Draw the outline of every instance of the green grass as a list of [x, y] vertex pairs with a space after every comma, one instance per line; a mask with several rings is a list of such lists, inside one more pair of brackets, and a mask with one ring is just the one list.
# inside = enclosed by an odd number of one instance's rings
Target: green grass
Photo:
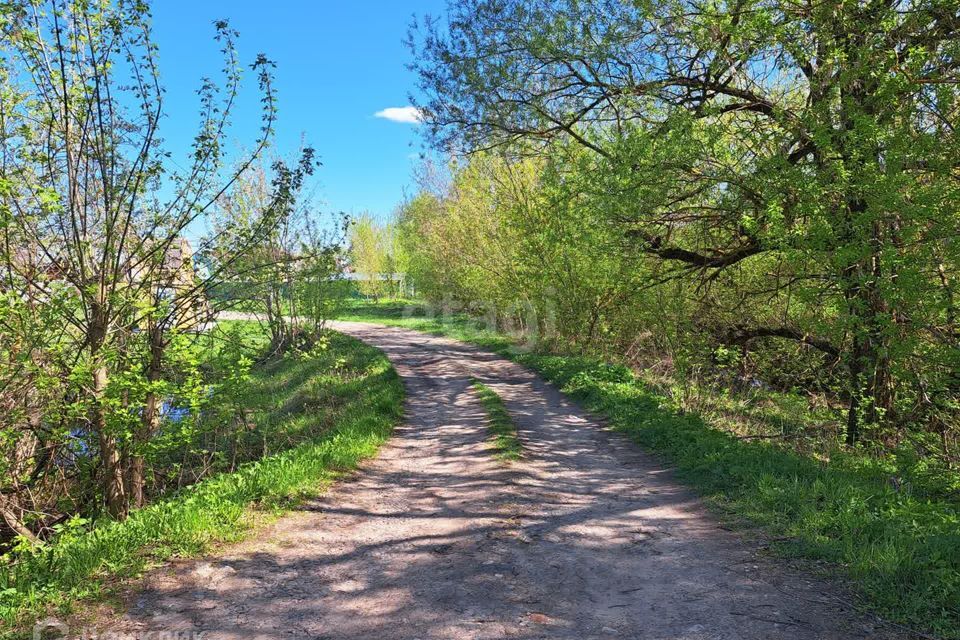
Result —
[[765, 442], [742, 439], [709, 424], [699, 415], [680, 411], [674, 401], [646, 385], [629, 369], [582, 357], [530, 352], [516, 349], [508, 338], [480, 328], [466, 317], [412, 317], [399, 305], [382, 305], [369, 314], [361, 308], [351, 309], [349, 319], [383, 323], [446, 335], [482, 346], [532, 368], [585, 408], [606, 418], [611, 427], [624, 433], [672, 467], [679, 479], [697, 490], [718, 512], [743, 527], [760, 527], [778, 554], [826, 561], [847, 575], [859, 595], [861, 605], [894, 621], [948, 638], [960, 639], [960, 504], [944, 496], [936, 484], [926, 485], [921, 477], [912, 478], [890, 458], [879, 459], [858, 452], [838, 453], [826, 461]]
[[507, 462], [522, 459], [522, 447], [517, 435], [516, 426], [499, 395], [489, 387], [475, 379], [472, 384], [488, 416], [489, 421], [488, 428], [491, 433], [496, 457]]
[[402, 300], [400, 301], [383, 301], [379, 304], [356, 302], [346, 308], [336, 316], [338, 320], [376, 323], [391, 326], [407, 328], [439, 336], [446, 336], [474, 344], [504, 355], [524, 353], [526, 351], [508, 337], [486, 327], [484, 323], [462, 314], [433, 314], [425, 303], [414, 301]]
[[377, 451], [402, 415], [403, 389], [398, 377], [382, 352], [340, 334], [331, 334], [329, 348], [314, 357], [284, 358], [256, 371], [248, 404], [260, 421], [268, 421], [272, 440], [289, 441], [310, 437], [293, 447], [200, 482], [174, 496], [134, 512], [124, 522], [102, 521], [83, 531], [65, 532], [54, 542], [26, 550], [0, 565], [0, 636], [13, 636], [39, 614], [70, 612], [78, 603], [100, 598], [118, 578], [135, 575], [154, 562], [175, 555], [194, 555], [219, 542], [238, 539], [265, 514], [274, 514], [324, 489], [331, 481]]

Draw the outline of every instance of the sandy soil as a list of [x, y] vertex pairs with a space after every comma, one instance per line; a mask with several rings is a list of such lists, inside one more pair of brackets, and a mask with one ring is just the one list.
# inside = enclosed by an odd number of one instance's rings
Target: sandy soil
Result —
[[[352, 477], [250, 540], [201, 561], [181, 561], [152, 574], [130, 599], [128, 612], [114, 627], [126, 631], [206, 631], [205, 638], [452, 639], [523, 638], [635, 638], [662, 640], [891, 638], [844, 604], [838, 586], [762, 555], [762, 545], [722, 528], [695, 497], [672, 480], [669, 473], [624, 438], [606, 430], [523, 367], [457, 342], [400, 329], [339, 322], [336, 327], [384, 350], [396, 366], [408, 390], [407, 418], [383, 452]], [[527, 457], [506, 465], [491, 457], [482, 408], [469, 386], [474, 375], [500, 394], [517, 421]]]

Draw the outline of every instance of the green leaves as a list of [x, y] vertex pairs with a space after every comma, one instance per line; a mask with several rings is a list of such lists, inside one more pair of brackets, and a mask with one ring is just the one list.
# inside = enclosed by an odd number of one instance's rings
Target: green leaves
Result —
[[[175, 553], [192, 554], [204, 551], [212, 542], [239, 538], [247, 530], [250, 521], [243, 516], [252, 508], [283, 509], [304, 497], [322, 491], [337, 473], [353, 467], [363, 458], [373, 455], [402, 415], [403, 386], [383, 354], [352, 339], [338, 334], [328, 337], [330, 347], [322, 358], [308, 362], [292, 357], [263, 366], [252, 375], [254, 384], [246, 386], [239, 407], [274, 414], [274, 424], [258, 426], [278, 449], [284, 441], [294, 443], [261, 459], [252, 450], [239, 460], [249, 462], [228, 473], [221, 473], [132, 513], [123, 523], [104, 518], [93, 522], [77, 516], [58, 526], [56, 539], [44, 545], [20, 545], [10, 556], [0, 557], [0, 619], [12, 629], [32, 615], [42, 615], [50, 605], [68, 607], [96, 594], [101, 581], [137, 574], [150, 561]], [[312, 401], [310, 414], [283, 412], [284, 401], [300, 393], [306, 393]], [[205, 428], [217, 433], [229, 432], [230, 424], [214, 409]], [[217, 394], [213, 408], [235, 401]], [[313, 420], [312, 428], [297, 429], [301, 420]], [[177, 460], [189, 453], [178, 447]], [[271, 391], [278, 391], [286, 398], [275, 397]]]
[[[490, 163], [475, 156], [460, 172], [448, 206], [447, 237], [468, 239], [453, 253], [425, 240], [438, 265], [433, 276], [446, 292], [469, 302], [488, 299], [501, 308], [529, 298], [541, 305], [540, 282], [559, 283], [561, 316], [576, 317], [569, 307], [596, 308], [561, 329], [573, 344], [605, 335], [630, 345], [633, 333], [652, 331], [663, 345], [671, 323], [713, 337], [751, 327], [748, 348], [792, 350], [790, 335], [821, 350], [829, 385], [847, 402], [850, 444], [867, 432], [924, 430], [907, 416], [930, 415], [934, 404], [919, 387], [932, 383], [955, 402], [955, 374], [933, 352], [955, 361], [958, 310], [956, 288], [960, 267], [952, 239], [960, 233], [956, 167], [960, 165], [958, 63], [954, 11], [926, 1], [904, 13], [895, 7], [842, 3], [803, 8], [787, 3], [605, 3], [603, 12], [562, 0], [541, 3], [532, 11], [521, 2], [474, 1], [455, 10], [448, 34], [428, 29], [415, 44], [434, 140], [443, 148], [504, 149], [505, 167], [541, 163], [546, 169], [540, 183], [521, 183], [472, 169]], [[682, 315], [666, 321], [612, 308], [614, 300], [628, 309], [644, 308], [617, 285], [622, 282], [662, 284], [666, 278], [683, 283], [674, 294], [661, 289], [660, 300], [682, 296], [673, 306]], [[502, 265], [490, 259], [503, 245], [525, 247]], [[603, 243], [607, 259], [599, 261], [591, 247]], [[541, 213], [513, 212], [514, 201]], [[686, 338], [672, 339], [671, 351], [681, 351]], [[536, 219], [536, 229], [515, 222]]]

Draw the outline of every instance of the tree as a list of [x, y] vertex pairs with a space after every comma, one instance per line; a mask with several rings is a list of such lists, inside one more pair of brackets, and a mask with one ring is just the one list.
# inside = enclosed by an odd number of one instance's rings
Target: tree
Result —
[[455, 7], [447, 29], [429, 21], [412, 34], [429, 133], [437, 145], [462, 151], [499, 147], [516, 156], [542, 152], [559, 140], [578, 145], [589, 153], [595, 178], [588, 191], [622, 238], [621, 250], [650, 257], [657, 275], [689, 280], [702, 294], [717, 286], [731, 294], [710, 300], [727, 306], [715, 312], [713, 332], [730, 342], [791, 341], [816, 350], [843, 369], [847, 444], [855, 444], [868, 426], [876, 432], [901, 417], [934, 414], [955, 405], [960, 386], [956, 371], [960, 343], [953, 290], [958, 268], [956, 207], [960, 150], [957, 139], [959, 18], [955, 3], [940, 0], [804, 3], [739, 0], [727, 3], [672, 1], [659, 3], [475, 0]]
[[240, 302], [258, 300], [257, 311], [262, 311], [271, 337], [270, 353], [279, 353], [315, 339], [343, 295], [339, 283], [342, 269], [343, 238], [346, 220], [334, 215], [331, 225], [325, 226], [307, 202], [299, 201], [305, 181], [314, 171], [313, 149], [302, 150], [300, 161], [291, 169], [282, 161], [276, 161], [271, 168], [272, 180], [263, 166], [254, 166], [241, 175], [234, 189], [222, 197], [206, 257], [209, 267], [222, 274], [222, 289], [230, 288], [228, 294], [215, 296], [221, 306], [227, 306]]
[[351, 222], [349, 234], [350, 254], [352, 269], [362, 278], [357, 282], [361, 292], [377, 299], [390, 293], [390, 282], [393, 272], [390, 231], [376, 222], [369, 214], [362, 214]]
[[[223, 145], [240, 81], [240, 65], [234, 47], [235, 32], [223, 21], [214, 26], [225, 60], [223, 87], [207, 78], [200, 89], [201, 119], [186, 171], [171, 171], [158, 136], [164, 104], [146, 3], [131, 0], [97, 3], [57, 0], [46, 3], [23, 0], [4, 3], [0, 29], [0, 76], [0, 189], [5, 273], [4, 292], [28, 304], [14, 304], [14, 314], [28, 313], [34, 321], [47, 313], [59, 319], [56, 339], [43, 338], [41, 363], [47, 361], [65, 409], [40, 421], [43, 430], [57, 420], [84, 442], [85, 451], [95, 452], [103, 506], [112, 516], [123, 517], [132, 503], [142, 503], [142, 447], [156, 429], [165, 349], [184, 321], [199, 321], [194, 304], [203, 286], [196, 282], [175, 283], [182, 275], [172, 262], [185, 262], [183, 236], [264, 148], [274, 120], [271, 62], [261, 55], [251, 67], [258, 76], [263, 106], [263, 134], [250, 157], [231, 175], [221, 176]], [[37, 474], [50, 464], [50, 450], [36, 459]], [[23, 342], [13, 346], [9, 357], [16, 358]], [[160, 198], [165, 183], [171, 196]], [[170, 299], [172, 287], [180, 290]]]

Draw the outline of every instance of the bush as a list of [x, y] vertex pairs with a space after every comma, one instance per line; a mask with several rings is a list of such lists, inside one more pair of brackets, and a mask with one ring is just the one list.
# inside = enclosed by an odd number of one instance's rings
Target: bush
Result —
[[[282, 409], [285, 399], [306, 390], [311, 400], [311, 413], [333, 413], [333, 426], [313, 440], [198, 483], [174, 496], [133, 512], [124, 522], [102, 520], [89, 527], [66, 527], [52, 543], [22, 548], [5, 558], [0, 568], [0, 620], [7, 625], [22, 623], [51, 606], [68, 607], [75, 601], [98, 594], [107, 578], [134, 575], [151, 562], [174, 555], [195, 554], [216, 542], [237, 539], [250, 525], [250, 507], [253, 503], [264, 509], [279, 509], [318, 492], [336, 476], [377, 451], [401, 416], [403, 392], [399, 379], [382, 353], [353, 339], [337, 334], [331, 338], [332, 368], [327, 360], [315, 361], [311, 373], [270, 401]], [[284, 373], [276, 370], [303, 368], [303, 361], [290, 358], [267, 369], [271, 377]], [[273, 428], [281, 431], [285, 425], [281, 419]], [[287, 415], [287, 421], [298, 420], [299, 415]]]

